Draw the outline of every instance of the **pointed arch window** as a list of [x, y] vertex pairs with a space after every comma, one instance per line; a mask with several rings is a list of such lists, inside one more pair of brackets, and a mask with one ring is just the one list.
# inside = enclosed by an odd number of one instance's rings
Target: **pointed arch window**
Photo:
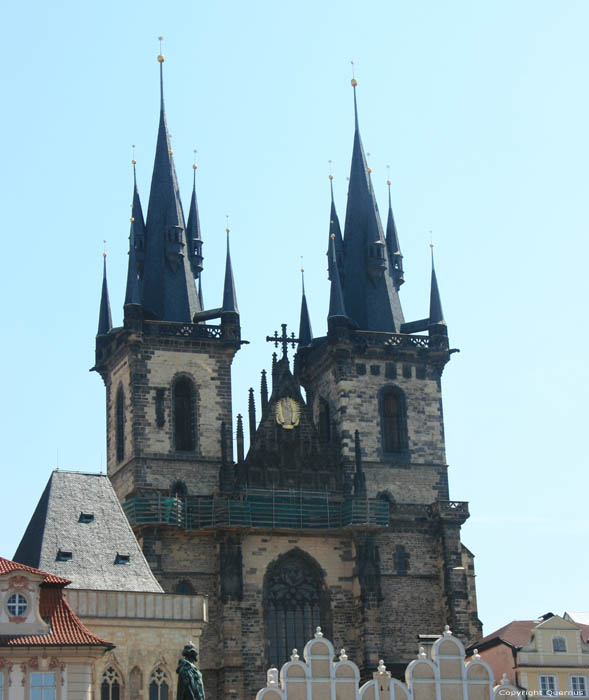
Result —
[[173, 389], [174, 433], [174, 445], [176, 451], [193, 451], [195, 448], [195, 395], [194, 386], [191, 380], [186, 377], [181, 377], [175, 383]]
[[121, 679], [117, 670], [113, 667], [109, 667], [104, 671], [101, 686], [101, 700], [122, 700], [121, 685], [122, 687]]
[[269, 663], [279, 668], [289, 659], [293, 648], [303, 649], [306, 642], [312, 639], [316, 627], [321, 626], [323, 630], [329, 630], [329, 600], [320, 566], [312, 558], [301, 551], [296, 550], [280, 557], [268, 568], [264, 582], [264, 613], [265, 635]]
[[119, 386], [116, 396], [116, 423], [115, 428], [116, 450], [116, 456], [117, 462], [123, 461], [124, 457], [125, 438], [124, 433], [124, 422], [125, 418], [124, 413], [124, 394], [122, 386]]
[[406, 420], [405, 399], [403, 394], [397, 387], [386, 387], [381, 394], [380, 404], [382, 444], [383, 452], [388, 454], [401, 453], [406, 447]]
[[169, 700], [169, 680], [165, 671], [160, 666], [152, 672], [149, 687], [149, 700]]

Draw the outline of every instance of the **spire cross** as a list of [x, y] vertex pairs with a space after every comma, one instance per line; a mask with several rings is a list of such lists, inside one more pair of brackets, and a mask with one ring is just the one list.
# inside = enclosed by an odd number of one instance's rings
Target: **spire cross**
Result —
[[282, 346], [282, 357], [283, 359], [287, 358], [287, 348], [290, 343], [294, 349], [299, 341], [295, 336], [294, 331], [288, 337], [287, 333], [287, 324], [281, 324], [282, 331], [280, 337], [277, 331], [274, 332], [274, 336], [266, 336], [266, 342], [273, 342], [276, 348], [280, 343]]

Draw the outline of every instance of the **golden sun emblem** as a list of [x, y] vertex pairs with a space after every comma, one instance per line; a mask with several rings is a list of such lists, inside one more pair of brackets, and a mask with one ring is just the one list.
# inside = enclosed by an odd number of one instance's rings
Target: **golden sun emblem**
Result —
[[276, 403], [275, 413], [277, 422], [283, 429], [292, 429], [298, 426], [300, 418], [300, 408], [297, 402], [293, 399], [289, 397], [284, 397]]

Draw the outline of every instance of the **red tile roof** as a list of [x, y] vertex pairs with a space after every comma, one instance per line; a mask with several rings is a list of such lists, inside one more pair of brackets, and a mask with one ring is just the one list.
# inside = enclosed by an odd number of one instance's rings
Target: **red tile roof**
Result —
[[[473, 644], [468, 647], [468, 652], [496, 639], [506, 642], [516, 647], [521, 647], [526, 645], [531, 641], [532, 630], [540, 624], [542, 620], [524, 620], [522, 621], [513, 621], [502, 627]], [[586, 642], [589, 638], [589, 625], [580, 624], [575, 622], [573, 624], [580, 628], [582, 640]]]
[[45, 576], [43, 583], [54, 584], [61, 584], [66, 585], [72, 582], [70, 580], [19, 563], [0, 557], [0, 575], [1, 575], [15, 571], [26, 571], [35, 574]]
[[70, 607], [63, 594], [63, 587], [70, 581], [36, 569], [16, 563], [0, 557], [0, 575], [14, 571], [24, 570], [33, 573], [46, 576], [40, 586], [39, 612], [41, 617], [49, 623], [50, 631], [47, 635], [30, 635], [26, 636], [10, 635], [0, 635], [0, 647], [59, 646], [72, 646], [113, 647], [113, 645], [91, 633], [75, 614]]

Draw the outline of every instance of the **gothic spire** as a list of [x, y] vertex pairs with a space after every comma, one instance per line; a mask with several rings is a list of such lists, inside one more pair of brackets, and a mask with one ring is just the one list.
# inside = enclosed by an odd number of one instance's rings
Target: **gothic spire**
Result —
[[441, 301], [436, 275], [434, 263], [433, 245], [431, 245], [431, 255], [432, 267], [431, 280], [430, 301], [429, 322], [430, 326], [435, 325], [446, 325], [444, 318]]
[[158, 320], [176, 322], [191, 322], [195, 313], [201, 310], [199, 304], [186, 244], [185, 225], [166, 117], [163, 92], [163, 64], [164, 58], [161, 54], [157, 57], [160, 64], [160, 115], [156, 150], [147, 216], [145, 258], [142, 282], [143, 305], [146, 314]]
[[330, 215], [329, 234], [327, 255], [328, 257], [328, 274], [330, 281], [332, 273], [331, 270], [330, 254], [332, 235], [333, 233], [335, 237], [334, 242], [337, 262], [339, 270], [340, 280], [343, 275], [344, 253], [344, 247], [340, 224], [335, 205], [333, 189], [333, 175], [330, 174], [329, 178], [330, 182], [331, 200]]
[[371, 182], [370, 173], [360, 135], [356, 94], [357, 80], [351, 81], [354, 91], [355, 132], [349, 184], [344, 236], [345, 250], [343, 284], [344, 299], [348, 316], [363, 330], [398, 332], [403, 319], [401, 307], [388, 263], [387, 249], [377, 204]]
[[141, 255], [144, 251], [145, 231], [142, 210], [137, 187], [135, 165], [137, 164], [133, 158], [133, 169], [134, 189], [129, 240], [128, 266], [125, 299], [124, 306], [132, 305], [141, 306], [141, 301], [139, 283], [139, 278], [141, 267], [139, 257], [143, 263], [143, 256], [138, 254], [139, 247]]
[[237, 303], [235, 287], [231, 261], [229, 235], [230, 229], [226, 228], [227, 238], [227, 245], [226, 262], [224, 286], [222, 309], [222, 313], [232, 313], [239, 314]]
[[203, 269], [202, 243], [196, 191], [196, 174], [197, 166], [195, 162], [193, 165], [193, 187], [188, 217], [186, 235], [187, 241], [189, 248], [188, 253], [193, 274], [195, 279], [200, 279], [200, 274]]
[[299, 332], [299, 347], [309, 346], [312, 342], [313, 338], [305, 291], [304, 282], [304, 270], [301, 268], [302, 282], [302, 295], [300, 319]]
[[106, 265], [106, 253], [104, 253], [103, 272], [103, 279], [101, 297], [99, 315], [99, 321], [97, 335], [100, 336], [108, 334], [112, 327], [112, 321], [110, 305], [107, 282]]
[[134, 224], [132, 220], [130, 229], [129, 242], [128, 264], [127, 279], [124, 306], [132, 305], [141, 306], [141, 301], [139, 285], [139, 280], [137, 268], [134, 230]]
[[140, 278], [142, 276], [145, 256], [145, 223], [139, 194], [137, 185], [136, 174], [136, 162], [134, 157], [132, 161], [133, 169], [133, 195], [131, 221], [131, 226], [135, 249], [135, 256], [137, 268], [137, 272]]
[[388, 193], [388, 211], [386, 233], [386, 244], [389, 260], [392, 270], [392, 275], [394, 286], [397, 291], [404, 282], [403, 263], [403, 257], [400, 248], [399, 240], [393, 215], [391, 200], [391, 181], [387, 179]]
[[328, 319], [328, 325], [335, 320], [348, 322], [348, 317], [345, 308], [344, 300], [337, 263], [336, 262], [334, 237], [332, 234], [331, 256], [330, 260], [332, 272], [332, 277], [330, 291], [330, 297]]

